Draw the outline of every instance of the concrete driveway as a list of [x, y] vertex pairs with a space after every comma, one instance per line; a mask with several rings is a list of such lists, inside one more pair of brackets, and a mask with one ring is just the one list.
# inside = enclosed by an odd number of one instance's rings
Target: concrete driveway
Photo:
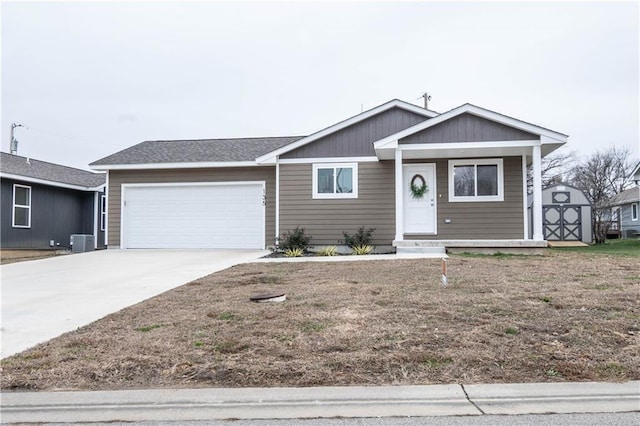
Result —
[[4, 358], [99, 319], [106, 315], [206, 275], [266, 255], [269, 251], [221, 250], [103, 250], [11, 264], [0, 266], [1, 282], [1, 342], [0, 357]]

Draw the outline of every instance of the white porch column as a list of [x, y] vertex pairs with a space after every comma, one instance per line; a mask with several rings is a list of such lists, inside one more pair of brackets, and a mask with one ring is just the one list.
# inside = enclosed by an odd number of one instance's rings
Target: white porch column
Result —
[[541, 164], [541, 149], [540, 145], [533, 146], [533, 226], [533, 240], [541, 241], [544, 239], [542, 225], [543, 222], [542, 217], [542, 187]]
[[276, 166], [275, 164], [276, 169], [275, 196], [275, 228], [274, 245], [278, 239], [280, 235], [280, 222], [279, 224], [280, 218], [280, 171], [279, 156], [276, 160]]
[[524, 223], [523, 227], [524, 233], [524, 240], [529, 239], [529, 225], [528, 204], [527, 200], [528, 196], [527, 189], [527, 155], [522, 155], [522, 166], [523, 188], [523, 213]]
[[395, 241], [403, 241], [403, 235], [403, 181], [402, 152], [399, 148], [396, 148], [395, 153], [395, 203], [396, 225], [396, 230]]

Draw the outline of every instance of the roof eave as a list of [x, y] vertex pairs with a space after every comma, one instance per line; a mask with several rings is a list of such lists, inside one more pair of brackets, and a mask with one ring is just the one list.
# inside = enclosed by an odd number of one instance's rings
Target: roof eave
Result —
[[123, 170], [139, 170], [162, 169], [181, 169], [204, 168], [220, 168], [243, 167], [251, 167], [261, 165], [256, 163], [256, 161], [230, 161], [228, 162], [185, 162], [163, 163], [147, 163], [125, 164], [91, 164], [90, 169], [98, 171]]
[[100, 191], [104, 188], [106, 184], [101, 184], [97, 186], [88, 186], [78, 185], [38, 178], [33, 177], [0, 172], [0, 178], [10, 179], [17, 180], [25, 182], [38, 184], [62, 188], [89, 192]]

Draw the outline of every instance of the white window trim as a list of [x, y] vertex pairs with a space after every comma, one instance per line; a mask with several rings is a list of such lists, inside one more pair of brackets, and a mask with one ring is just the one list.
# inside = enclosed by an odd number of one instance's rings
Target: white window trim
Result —
[[[631, 204], [631, 220], [634, 221], [638, 221], [640, 214], [639, 213], [640, 207], [640, 203], [638, 202], [636, 202]], [[634, 214], [634, 205], [635, 207], [635, 217]]]
[[100, 198], [100, 231], [105, 231], [106, 229], [106, 195], [101, 195]]
[[[312, 189], [313, 199], [351, 199], [358, 198], [358, 163], [321, 163], [319, 164], [313, 164]], [[327, 169], [330, 168], [351, 168], [353, 180], [352, 185], [353, 189], [353, 193], [318, 193], [317, 188], [317, 175], [319, 169]], [[335, 189], [335, 183], [336, 175], [334, 172], [334, 191]]]
[[[31, 202], [32, 190], [31, 186], [22, 185], [18, 184], [13, 184], [12, 213], [12, 228], [31, 228]], [[15, 218], [15, 211], [16, 207], [21, 208], [26, 208], [28, 211], [27, 217], [28, 221], [28, 225], [16, 225]], [[24, 205], [16, 204], [16, 188], [24, 188], [28, 189], [28, 205]]]
[[[448, 163], [448, 186], [449, 190], [448, 201], [451, 202], [500, 202], [504, 201], [504, 175], [503, 158], [492, 158], [490, 159], [451, 160]], [[454, 166], [463, 166], [465, 165], [497, 165], [498, 194], [494, 196], [454, 196]], [[476, 191], [477, 189], [477, 178], [476, 180]]]

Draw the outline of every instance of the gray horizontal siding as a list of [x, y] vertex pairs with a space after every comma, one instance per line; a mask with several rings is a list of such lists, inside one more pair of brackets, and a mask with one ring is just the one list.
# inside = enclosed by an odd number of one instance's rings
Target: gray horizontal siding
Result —
[[539, 139], [539, 136], [473, 115], [469, 113], [465, 113], [445, 121], [434, 126], [406, 137], [399, 140], [400, 143], [405, 144], [444, 143], [482, 141], [521, 140], [532, 140]]
[[[395, 236], [395, 183], [393, 161], [359, 164], [359, 199], [331, 200], [312, 200], [312, 164], [280, 165], [281, 186], [280, 191], [280, 233], [299, 226], [304, 227], [307, 233], [313, 237], [311, 244], [321, 245], [334, 244], [343, 239], [342, 231], [353, 232], [360, 226], [374, 227], [374, 245], [390, 245]], [[521, 165], [521, 157], [505, 157], [504, 162], [505, 201], [501, 202], [469, 203], [448, 203], [448, 159], [413, 161], [424, 163], [436, 163], [438, 203], [438, 235], [406, 235], [405, 239], [523, 239], [524, 228]], [[444, 224], [444, 218], [452, 218], [452, 224]]]
[[273, 244], [275, 233], [275, 167], [245, 167], [243, 168], [217, 168], [195, 169], [147, 170], [113, 170], [109, 172], [108, 238], [110, 246], [120, 246], [121, 202], [121, 185], [135, 183], [176, 183], [209, 182], [266, 181], [266, 208], [265, 241], [267, 246]]
[[[632, 204], [637, 204], [639, 209], [640, 209], [640, 202], [634, 202], [636, 203], [631, 203], [620, 206], [620, 222], [621, 230], [624, 237], [629, 232], [640, 232], [640, 216], [637, 221], [632, 220]], [[640, 210], [639, 211], [639, 216], [640, 214]]]
[[394, 166], [393, 162], [368, 162], [358, 164], [358, 199], [331, 200], [321, 199], [312, 199], [312, 164], [280, 165], [280, 228], [281, 234], [298, 226], [305, 228], [305, 232], [312, 236], [311, 245], [334, 245], [344, 238], [343, 231], [354, 233], [360, 225], [375, 228], [373, 243], [377, 245], [389, 245], [395, 236], [395, 215]]
[[361, 156], [374, 156], [373, 142], [426, 120], [428, 118], [400, 108], [393, 108], [331, 134], [281, 156], [282, 159], [297, 158], [348, 157]]
[[[452, 203], [448, 202], [448, 160], [444, 159], [436, 160], [437, 190], [437, 235], [406, 235], [404, 239], [520, 239], [524, 237], [523, 195], [521, 157], [504, 157], [504, 202], [461, 202]], [[443, 223], [445, 219], [451, 219], [452, 223], [448, 224]], [[434, 162], [432, 159], [417, 162]]]

